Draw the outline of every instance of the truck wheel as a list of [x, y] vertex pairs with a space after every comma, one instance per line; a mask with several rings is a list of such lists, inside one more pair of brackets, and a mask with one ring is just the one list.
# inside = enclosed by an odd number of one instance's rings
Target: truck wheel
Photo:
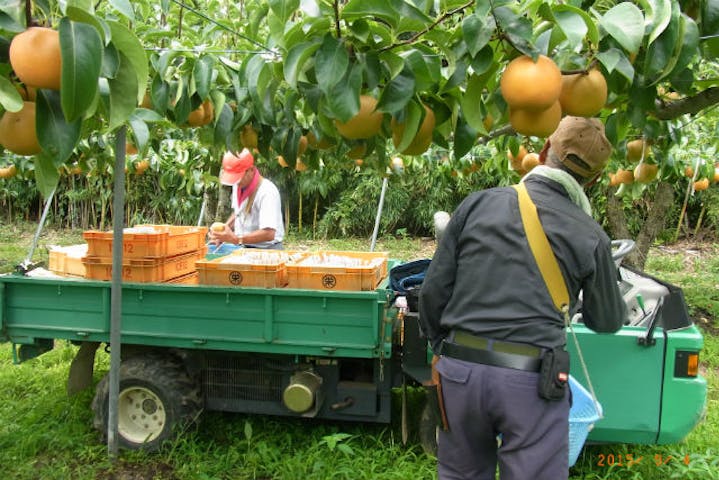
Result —
[[[171, 359], [155, 355], [145, 355], [127, 359], [121, 363], [118, 405], [118, 430], [119, 444], [122, 448], [155, 451], [167, 440], [171, 439], [184, 427], [192, 423], [198, 416], [202, 408], [198, 382], [192, 380], [180, 363]], [[98, 383], [92, 405], [94, 416], [94, 425], [106, 440], [108, 427], [109, 373]]]
[[437, 424], [437, 421], [432, 413], [429, 405], [425, 405], [421, 415], [419, 429], [420, 443], [425, 453], [432, 456], [437, 456], [437, 451], [439, 428]]

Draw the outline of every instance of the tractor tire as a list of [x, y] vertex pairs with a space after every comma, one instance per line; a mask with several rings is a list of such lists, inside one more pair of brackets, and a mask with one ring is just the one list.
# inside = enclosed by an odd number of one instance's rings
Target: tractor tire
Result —
[[[120, 379], [117, 417], [119, 446], [125, 449], [155, 451], [165, 442], [172, 439], [185, 428], [195, 422], [202, 410], [199, 382], [192, 379], [180, 362], [174, 359], [157, 355], [142, 355], [123, 360], [120, 367]], [[109, 373], [98, 383], [92, 405], [94, 416], [94, 427], [100, 431], [104, 440], [107, 440], [109, 406]]]
[[430, 405], [425, 405], [420, 418], [419, 427], [419, 436], [421, 446], [426, 454], [436, 457], [437, 455], [437, 451], [439, 428], [437, 421], [431, 410]]

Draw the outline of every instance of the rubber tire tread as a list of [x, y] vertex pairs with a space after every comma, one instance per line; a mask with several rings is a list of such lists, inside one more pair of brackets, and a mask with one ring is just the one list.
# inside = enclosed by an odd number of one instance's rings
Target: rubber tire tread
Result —
[[[181, 361], [171, 357], [155, 354], [147, 354], [129, 358], [122, 361], [120, 367], [120, 393], [127, 387], [140, 386], [151, 389], [163, 401], [167, 416], [167, 422], [161, 434], [155, 439], [149, 442], [142, 443], [130, 442], [118, 431], [119, 446], [131, 450], [143, 449], [147, 451], [157, 451], [165, 441], [171, 440], [181, 431], [195, 422], [203, 409], [203, 405], [199, 383], [188, 374]], [[103, 440], [107, 440], [109, 392], [109, 371], [98, 384], [92, 403], [92, 409], [94, 414], [93, 425], [101, 433]]]

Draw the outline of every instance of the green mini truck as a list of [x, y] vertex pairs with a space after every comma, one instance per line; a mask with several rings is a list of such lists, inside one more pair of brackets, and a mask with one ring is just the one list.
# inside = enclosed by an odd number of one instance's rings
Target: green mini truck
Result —
[[[406, 309], [386, 277], [373, 291], [345, 291], [168, 284], [122, 283], [121, 350], [118, 420], [119, 444], [125, 448], [155, 450], [204, 410], [208, 410], [367, 422], [390, 422], [392, 389], [406, 385], [422, 385], [430, 376], [427, 342], [420, 329], [413, 301]], [[691, 323], [681, 289], [654, 278], [620, 267], [619, 281], [632, 316], [618, 334], [596, 334], [582, 325], [580, 312], [572, 324], [604, 415], [590, 431], [589, 442], [661, 444], [679, 442], [701, 421], [706, 405], [706, 380], [698, 373], [698, 359], [703, 343], [701, 332]], [[91, 386], [96, 348], [110, 341], [111, 282], [69, 278], [41, 278], [29, 274], [0, 275], [0, 341], [12, 342], [15, 361], [21, 362], [51, 349], [55, 340], [66, 340], [81, 345], [70, 369], [68, 385], [73, 390]], [[95, 426], [104, 436], [108, 432], [109, 376], [98, 382], [92, 406]], [[436, 449], [436, 426], [426, 408], [420, 418], [401, 420], [416, 424], [426, 450]], [[581, 384], [587, 384], [571, 338], [567, 343], [572, 355], [572, 374]]]

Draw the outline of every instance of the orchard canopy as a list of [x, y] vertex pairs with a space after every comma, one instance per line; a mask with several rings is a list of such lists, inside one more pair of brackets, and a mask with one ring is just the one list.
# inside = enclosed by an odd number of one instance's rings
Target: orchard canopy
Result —
[[[32, 158], [38, 187], [47, 195], [58, 182], [58, 169], [75, 164], [94, 151], [113, 149], [113, 133], [127, 124], [131, 147], [144, 151], [161, 148], [159, 142], [171, 129], [199, 129], [198, 139], [212, 151], [252, 147], [262, 158], [300, 169], [329, 168], [359, 151], [366, 165], [383, 175], [392, 158], [429, 163], [435, 150], [460, 159], [478, 145], [495, 144], [500, 155], [487, 161], [502, 162], [511, 175], [505, 152], [509, 149], [515, 157], [524, 146], [536, 151], [561, 116], [576, 109], [602, 119], [614, 148], [613, 161], [646, 180], [658, 173], [663, 180], [685, 172], [667, 152], [669, 145], [681, 141], [682, 126], [719, 103], [719, 0], [556, 1], [460, 0], [138, 0], [0, 0], [0, 103], [4, 112], [0, 127], [0, 142], [6, 150]], [[693, 178], [715, 178], [712, 161], [699, 164]], [[716, 131], [704, 138], [708, 149], [716, 149]], [[588, 80], [583, 87], [570, 92], [571, 81]], [[508, 65], [516, 66], [511, 80]]]

